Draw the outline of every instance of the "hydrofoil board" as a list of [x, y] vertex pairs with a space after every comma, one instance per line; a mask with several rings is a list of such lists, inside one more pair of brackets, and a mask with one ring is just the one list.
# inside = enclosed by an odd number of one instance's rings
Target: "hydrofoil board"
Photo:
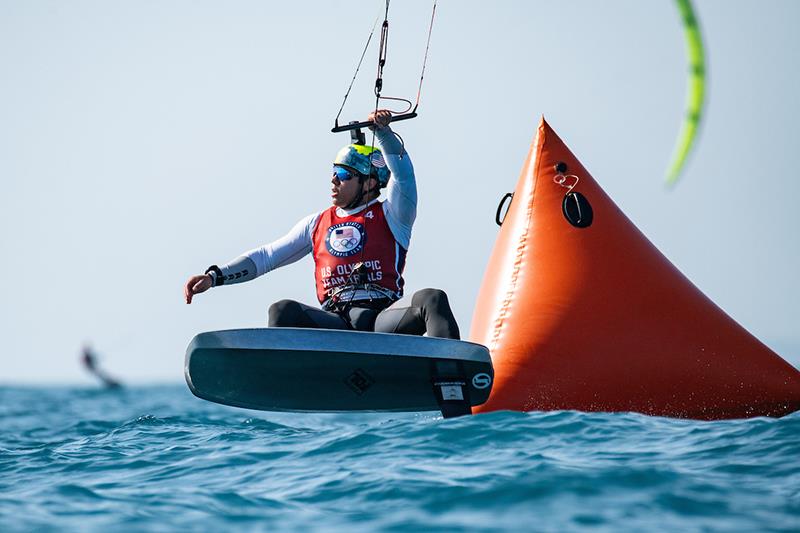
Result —
[[214, 402], [243, 408], [273, 411], [418, 411], [441, 410], [446, 417], [471, 413], [471, 407], [487, 402], [493, 381], [493, 369], [488, 349], [482, 345], [465, 341], [397, 334], [298, 328], [262, 328], [229, 330], [200, 333], [190, 342], [185, 359], [185, 378], [190, 389], [197, 397]]

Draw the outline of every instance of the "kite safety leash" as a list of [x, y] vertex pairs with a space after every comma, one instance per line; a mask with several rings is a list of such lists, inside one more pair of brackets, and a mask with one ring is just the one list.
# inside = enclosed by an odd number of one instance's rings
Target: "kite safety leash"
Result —
[[[409, 99], [396, 97], [382, 96], [383, 82], [383, 70], [386, 64], [389, 24], [388, 15], [390, 0], [386, 0], [385, 5], [384, 18], [381, 28], [377, 72], [374, 89], [376, 100], [375, 107], [377, 111], [381, 100], [392, 100], [406, 103], [408, 107], [394, 115], [391, 120], [393, 122], [410, 119], [416, 117], [419, 104], [426, 66], [437, 3], [438, 0], [434, 0], [420, 79], [416, 101], [413, 105]], [[355, 121], [339, 126], [339, 119], [355, 81], [368, 48], [377, 26], [378, 18], [369, 35], [354, 74], [335, 119], [335, 124], [331, 131], [335, 133], [354, 130], [375, 125], [372, 121]]]

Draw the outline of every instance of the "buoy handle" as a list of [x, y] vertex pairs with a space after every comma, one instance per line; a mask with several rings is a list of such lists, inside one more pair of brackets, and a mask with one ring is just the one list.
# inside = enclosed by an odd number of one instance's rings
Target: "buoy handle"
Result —
[[502, 198], [497, 208], [495, 221], [498, 226], [502, 226], [502, 224], [507, 214], [510, 207], [510, 203], [501, 219], [501, 214], [504, 206], [507, 200], [513, 200], [514, 193], [506, 193]]

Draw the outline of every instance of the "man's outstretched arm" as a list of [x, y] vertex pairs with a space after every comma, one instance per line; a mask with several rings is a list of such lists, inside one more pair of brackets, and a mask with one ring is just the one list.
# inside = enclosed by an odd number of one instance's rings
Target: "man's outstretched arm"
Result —
[[246, 252], [227, 264], [220, 267], [213, 265], [204, 274], [191, 276], [184, 286], [184, 294], [187, 305], [191, 303], [194, 295], [207, 291], [211, 287], [227, 284], [234, 284], [252, 280], [272, 270], [295, 262], [311, 252], [312, 246], [312, 232], [320, 213], [315, 213], [301, 220], [284, 236], [273, 242]]

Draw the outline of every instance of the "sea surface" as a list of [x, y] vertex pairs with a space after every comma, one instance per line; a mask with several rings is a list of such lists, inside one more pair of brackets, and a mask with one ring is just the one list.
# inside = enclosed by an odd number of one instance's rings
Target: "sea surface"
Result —
[[445, 420], [435, 414], [292, 414], [249, 411], [217, 405], [196, 398], [182, 385], [121, 389], [0, 387], [0, 531], [681, 531], [800, 531], [800, 412], [784, 418], [705, 422], [649, 417], [631, 413], [609, 414], [569, 412], [499, 413]]

